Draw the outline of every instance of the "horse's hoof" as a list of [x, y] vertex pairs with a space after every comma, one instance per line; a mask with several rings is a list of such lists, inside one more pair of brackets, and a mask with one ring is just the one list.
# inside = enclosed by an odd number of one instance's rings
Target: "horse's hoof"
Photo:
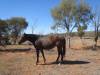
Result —
[[62, 65], [60, 64], [62, 63], [58, 63], [58, 66]]
[[36, 65], [39, 65], [37, 62]]
[[57, 64], [59, 64], [59, 61], [56, 61]]
[[42, 63], [45, 65], [46, 63], [47, 62]]
[[38, 65], [37, 63], [36, 65]]
[[46, 60], [44, 60], [44, 64], [46, 64]]

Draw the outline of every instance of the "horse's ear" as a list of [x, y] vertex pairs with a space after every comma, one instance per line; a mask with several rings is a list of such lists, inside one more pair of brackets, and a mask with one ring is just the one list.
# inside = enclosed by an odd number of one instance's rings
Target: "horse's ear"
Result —
[[24, 35], [26, 34], [25, 32]]
[[27, 34], [25, 33], [24, 32], [22, 36], [25, 36]]

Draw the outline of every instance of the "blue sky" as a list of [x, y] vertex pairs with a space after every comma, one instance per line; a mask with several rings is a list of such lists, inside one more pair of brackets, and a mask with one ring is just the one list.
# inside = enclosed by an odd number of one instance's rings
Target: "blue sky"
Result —
[[[5, 19], [18, 16], [21, 17], [25, 17], [29, 24], [28, 28], [24, 31], [27, 33], [32, 33], [32, 25], [35, 30], [34, 29], [34, 33], [38, 33], [45, 34], [52, 32], [52, 30], [50, 28], [51, 25], [53, 25], [53, 20], [51, 16], [51, 8], [52, 8], [58, 4], [59, 4], [61, 0], [0, 0], [0, 17], [1, 19]], [[97, 9], [97, 7], [100, 8], [100, 0], [85, 0], [95, 9]]]

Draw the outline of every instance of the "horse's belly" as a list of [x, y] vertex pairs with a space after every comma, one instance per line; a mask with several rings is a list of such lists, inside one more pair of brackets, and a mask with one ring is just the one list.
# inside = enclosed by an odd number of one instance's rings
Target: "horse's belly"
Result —
[[54, 48], [56, 44], [54, 44], [56, 43], [49, 40], [47, 40], [39, 39], [39, 40], [35, 42], [36, 47], [40, 49], [50, 49]]
[[51, 49], [55, 47], [55, 45], [53, 44], [44, 44], [41, 46], [45, 49]]

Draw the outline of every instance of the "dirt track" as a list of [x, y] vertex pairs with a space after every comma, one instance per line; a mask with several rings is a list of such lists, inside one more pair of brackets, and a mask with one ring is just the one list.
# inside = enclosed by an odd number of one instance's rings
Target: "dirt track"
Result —
[[[0, 75], [100, 75], [100, 49], [96, 50], [97, 51], [90, 49], [92, 48], [88, 49], [90, 48], [85, 49], [81, 48], [83, 49], [71, 49], [67, 50], [65, 59], [64, 63], [60, 65], [56, 63], [55, 62], [57, 56], [57, 52], [56, 49], [49, 51], [45, 51], [45, 55], [47, 60], [47, 64], [45, 65], [43, 65], [43, 60], [41, 56], [40, 54], [40, 63], [41, 65], [36, 66], [35, 63], [36, 59], [35, 52], [30, 52], [32, 51], [26, 52], [0, 52]], [[80, 46], [79, 44], [78, 46]]]

